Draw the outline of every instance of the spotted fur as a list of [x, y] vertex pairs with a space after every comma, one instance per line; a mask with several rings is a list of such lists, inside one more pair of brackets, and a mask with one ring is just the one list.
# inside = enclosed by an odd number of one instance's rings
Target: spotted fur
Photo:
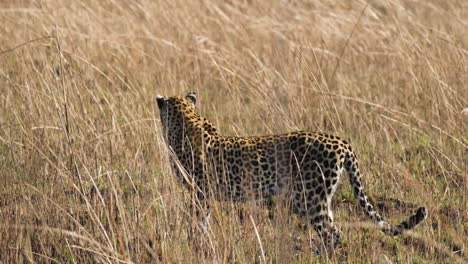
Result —
[[415, 214], [399, 225], [392, 225], [385, 221], [370, 202], [363, 190], [358, 161], [350, 145], [344, 140], [336, 136], [308, 131], [294, 132], [280, 135], [240, 137], [224, 136], [219, 135], [214, 125], [195, 112], [196, 96], [193, 92], [184, 97], [177, 96], [166, 99], [158, 95], [157, 99], [164, 137], [171, 154], [170, 160], [174, 173], [188, 186], [192, 186], [202, 201], [213, 195], [218, 200], [243, 201], [251, 199], [264, 199], [280, 194], [289, 195], [294, 212], [306, 218], [317, 232], [326, 248], [331, 251], [339, 240], [340, 232], [333, 222], [331, 207], [331, 201], [344, 170], [347, 172], [355, 197], [367, 215], [380, 226], [383, 232], [390, 235], [400, 235], [405, 231], [413, 228], [427, 217], [427, 208], [420, 207]]

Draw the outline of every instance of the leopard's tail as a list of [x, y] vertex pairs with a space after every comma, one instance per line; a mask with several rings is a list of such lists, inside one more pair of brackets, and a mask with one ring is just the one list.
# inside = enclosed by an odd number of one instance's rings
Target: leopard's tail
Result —
[[361, 182], [361, 175], [358, 166], [358, 162], [354, 154], [350, 151], [346, 154], [345, 161], [345, 167], [349, 176], [349, 178], [355, 197], [359, 202], [360, 205], [368, 216], [381, 227], [382, 231], [387, 234], [393, 236], [400, 235], [406, 231], [413, 228], [427, 218], [428, 214], [427, 208], [423, 207], [418, 208], [415, 214], [409, 217], [409, 218], [397, 225], [393, 225], [385, 221], [383, 218], [375, 209], [364, 192]]

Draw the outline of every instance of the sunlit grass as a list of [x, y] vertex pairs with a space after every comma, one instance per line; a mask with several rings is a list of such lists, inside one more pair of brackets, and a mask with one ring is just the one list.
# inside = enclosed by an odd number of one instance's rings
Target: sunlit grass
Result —
[[347, 179], [343, 179], [334, 201], [335, 219], [343, 231], [342, 242], [328, 261], [339, 263], [451, 263], [468, 261], [466, 250], [468, 231], [468, 119], [467, 114], [468, 53], [467, 6], [463, 1], [372, 1], [368, 3], [348, 1], [247, 1], [243, 2], [207, 1], [3, 1], [0, 5], [0, 229], [0, 263], [81, 263], [322, 263], [328, 260], [314, 255], [318, 239], [313, 231], [303, 229], [301, 220], [282, 207], [274, 208], [273, 218], [266, 208], [254, 202], [243, 204], [213, 202], [212, 217], [209, 230], [202, 230], [189, 211], [191, 196], [171, 174], [161, 133], [154, 96], [184, 95], [190, 91], [198, 92], [199, 112], [218, 126], [221, 133], [229, 135], [260, 135], [299, 130], [321, 131], [338, 135], [350, 141], [361, 160], [365, 189], [386, 218], [394, 224], [403, 219], [419, 206], [427, 206], [430, 211], [429, 219], [409, 234], [397, 238], [385, 236], [365, 216], [353, 198]]

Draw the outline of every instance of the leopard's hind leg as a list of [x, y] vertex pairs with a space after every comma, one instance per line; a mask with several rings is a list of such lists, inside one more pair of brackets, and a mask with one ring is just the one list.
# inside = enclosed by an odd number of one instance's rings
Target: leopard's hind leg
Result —
[[[302, 217], [305, 218], [318, 234], [320, 241], [320, 245], [317, 250], [318, 253], [325, 251], [328, 254], [333, 252], [336, 245], [338, 244], [341, 232], [335, 225], [333, 220], [333, 216], [331, 208], [331, 200], [333, 193], [327, 191], [326, 181], [321, 173], [317, 171], [312, 177], [298, 181], [294, 186], [293, 211]], [[337, 187], [332, 186], [334, 190]]]

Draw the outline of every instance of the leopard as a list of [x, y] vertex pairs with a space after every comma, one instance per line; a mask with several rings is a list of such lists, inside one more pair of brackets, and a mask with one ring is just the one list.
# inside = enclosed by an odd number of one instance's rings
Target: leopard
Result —
[[208, 120], [200, 116], [196, 110], [197, 96], [195, 92], [191, 92], [184, 96], [175, 96], [167, 98], [157, 95], [156, 100], [160, 113], [163, 139], [167, 147], [170, 166], [176, 177], [202, 201], [206, 201], [212, 197], [220, 201], [244, 202], [250, 200], [265, 200], [278, 195], [285, 195], [288, 199], [293, 212], [303, 218], [316, 231], [321, 243], [317, 250], [319, 254], [322, 248], [332, 253], [338, 243], [342, 232], [334, 223], [332, 208], [332, 200], [344, 171], [346, 171], [355, 197], [365, 214], [386, 234], [396, 236], [414, 228], [428, 217], [428, 209], [420, 206], [415, 213], [399, 224], [395, 225], [389, 223], [383, 218], [364, 191], [362, 181], [362, 175], [357, 157], [350, 144], [345, 140], [333, 135], [319, 132], [299, 131], [276, 135], [256, 136], [226, 136], [220, 135], [217, 128]]

